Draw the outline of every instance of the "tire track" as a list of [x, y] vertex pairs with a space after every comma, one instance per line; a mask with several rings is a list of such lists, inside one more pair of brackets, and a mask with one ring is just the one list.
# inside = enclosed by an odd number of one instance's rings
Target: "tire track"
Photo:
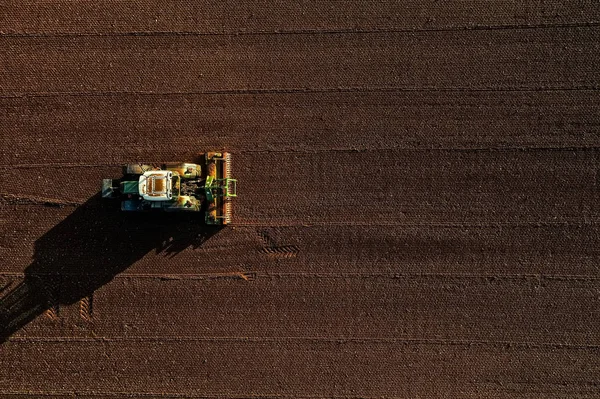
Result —
[[299, 247], [295, 245], [277, 245], [275, 241], [269, 233], [265, 230], [259, 230], [258, 234], [264, 245], [260, 252], [260, 253], [277, 258], [293, 258], [297, 256], [300, 251]]
[[93, 295], [90, 295], [83, 298], [79, 301], [79, 312], [81, 319], [88, 322], [92, 321], [93, 317]]

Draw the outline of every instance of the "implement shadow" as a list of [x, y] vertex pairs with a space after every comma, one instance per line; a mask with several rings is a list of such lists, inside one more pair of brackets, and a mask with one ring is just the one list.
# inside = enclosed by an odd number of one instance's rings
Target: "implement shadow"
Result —
[[0, 292], [0, 344], [35, 318], [54, 306], [73, 304], [87, 297], [151, 251], [171, 256], [191, 246], [196, 248], [221, 229], [217, 226], [208, 226], [204, 224], [203, 212], [193, 213], [159, 213], [143, 214], [120, 212], [119, 202], [103, 199], [97, 194], [80, 206], [70, 215], [36, 241], [33, 261], [25, 271], [23, 281], [7, 292]]

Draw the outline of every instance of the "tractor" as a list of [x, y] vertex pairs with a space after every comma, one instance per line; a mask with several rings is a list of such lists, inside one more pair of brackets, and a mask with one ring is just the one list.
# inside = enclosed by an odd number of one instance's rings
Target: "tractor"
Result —
[[236, 180], [231, 177], [231, 154], [226, 152], [209, 152], [202, 155], [202, 163], [128, 164], [123, 167], [123, 176], [119, 179], [103, 179], [102, 188], [102, 198], [121, 199], [121, 210], [125, 212], [149, 212], [153, 211], [170, 212], [204, 212], [206, 225], [225, 225], [230, 223], [232, 215], [231, 199], [236, 197]]

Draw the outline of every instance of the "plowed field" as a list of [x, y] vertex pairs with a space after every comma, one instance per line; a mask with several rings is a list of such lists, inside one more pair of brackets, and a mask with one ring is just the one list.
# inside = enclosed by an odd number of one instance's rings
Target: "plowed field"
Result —
[[[0, 5], [0, 396], [31, 398], [95, 397], [202, 398], [599, 398], [600, 392], [600, 5], [595, 1], [358, 1], [131, 1], [9, 0]], [[119, 177], [122, 163], [185, 161], [212, 149], [231, 151], [238, 190], [231, 227], [210, 230], [190, 219], [124, 216], [98, 197], [102, 177]]]

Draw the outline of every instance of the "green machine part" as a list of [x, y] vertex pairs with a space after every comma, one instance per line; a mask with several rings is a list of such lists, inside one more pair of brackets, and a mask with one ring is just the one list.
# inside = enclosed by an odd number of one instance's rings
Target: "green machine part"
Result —
[[122, 181], [120, 184], [120, 189], [121, 193], [126, 195], [131, 194], [139, 195], [139, 181]]
[[211, 176], [206, 177], [205, 190], [205, 195], [207, 200], [211, 202], [217, 197], [237, 197], [236, 186], [237, 180], [229, 178], [217, 179]]

